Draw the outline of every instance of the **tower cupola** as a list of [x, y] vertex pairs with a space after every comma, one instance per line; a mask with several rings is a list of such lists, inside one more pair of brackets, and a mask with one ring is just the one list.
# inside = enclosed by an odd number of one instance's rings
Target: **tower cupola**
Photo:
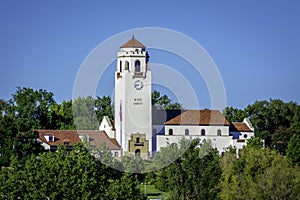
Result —
[[144, 45], [132, 36], [132, 38], [121, 46], [119, 51], [118, 54], [117, 69], [116, 71], [121, 73], [124, 72], [128, 72], [142, 75], [141, 74], [145, 75], [145, 73], [149, 70], [149, 56], [147, 51], [145, 45]]

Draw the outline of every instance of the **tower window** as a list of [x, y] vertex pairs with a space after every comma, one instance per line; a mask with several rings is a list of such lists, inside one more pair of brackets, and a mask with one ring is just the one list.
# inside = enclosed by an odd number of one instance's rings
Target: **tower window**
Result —
[[135, 72], [140, 72], [141, 71], [140, 66], [141, 64], [139, 60], [136, 60], [135, 63]]
[[221, 136], [221, 130], [219, 128], [217, 131], [217, 136]]
[[122, 61], [120, 61], [119, 67], [119, 71], [122, 72]]
[[201, 135], [204, 136], [205, 136], [205, 129], [202, 129], [201, 131]]
[[185, 135], [189, 135], [189, 129], [185, 129]]
[[136, 143], [140, 143], [140, 138], [138, 136], [136, 139]]
[[125, 70], [129, 70], [129, 62], [127, 61], [125, 61]]
[[173, 135], [173, 129], [169, 129], [169, 135]]

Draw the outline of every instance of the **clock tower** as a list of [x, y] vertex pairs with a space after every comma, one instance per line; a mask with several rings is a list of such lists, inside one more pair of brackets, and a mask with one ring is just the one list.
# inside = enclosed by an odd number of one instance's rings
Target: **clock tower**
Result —
[[152, 123], [151, 88], [151, 74], [149, 60], [149, 56], [145, 46], [133, 37], [130, 40], [121, 46], [118, 55], [115, 76], [115, 119], [116, 139], [121, 146], [123, 155], [128, 153], [145, 158], [149, 158], [152, 154]]

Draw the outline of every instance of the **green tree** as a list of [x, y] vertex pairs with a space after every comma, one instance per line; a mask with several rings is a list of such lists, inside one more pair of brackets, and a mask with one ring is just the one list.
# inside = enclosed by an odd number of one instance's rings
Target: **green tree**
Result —
[[297, 134], [297, 130], [292, 128], [288, 128], [281, 126], [279, 127], [278, 127], [272, 135], [271, 140], [272, 138], [272, 142], [271, 144], [273, 148], [277, 150], [280, 154], [285, 155], [286, 155], [286, 150], [288, 146], [288, 144], [294, 134]]
[[260, 137], [264, 139], [267, 146], [272, 147], [272, 136], [279, 127], [284, 127], [289, 128], [292, 126], [298, 126], [300, 118], [298, 118], [299, 105], [293, 102], [284, 103], [282, 100], [277, 99], [273, 100], [268, 101], [257, 101], [253, 104], [248, 106], [245, 110], [253, 125], [255, 129], [255, 136]]
[[[183, 154], [175, 160], [168, 166], [156, 172], [156, 177], [157, 181], [156, 184], [159, 188], [168, 191], [170, 199], [216, 199], [218, 192], [216, 186], [218, 182], [221, 172], [218, 162], [219, 158], [216, 150], [212, 148], [209, 141], [203, 141], [202, 143], [197, 139], [190, 141], [183, 141], [179, 149], [184, 149]], [[185, 145], [190, 144], [187, 146]]]
[[223, 110], [223, 114], [228, 121], [231, 122], [239, 122], [243, 121], [243, 119], [247, 117], [247, 115], [245, 111], [244, 110], [232, 107], [227, 107]]
[[154, 106], [159, 109], [172, 110], [180, 110], [182, 109], [182, 105], [181, 104], [176, 102], [174, 103], [172, 103], [172, 100], [166, 95], [161, 96], [160, 92], [155, 90], [152, 93], [152, 106]]
[[60, 130], [70, 130], [75, 129], [72, 110], [72, 100], [68, 100], [70, 101], [63, 101], [61, 104], [55, 103], [50, 107], [50, 113], [51, 129]]
[[26, 160], [26, 162], [20, 162], [18, 159], [13, 161], [10, 167], [2, 169], [0, 172], [0, 194], [3, 198], [5, 196], [9, 199], [93, 199], [103, 199], [107, 197], [108, 190], [107, 186], [114, 182], [115, 177], [111, 177], [109, 173], [110, 169], [105, 166], [89, 153], [86, 149], [76, 145], [74, 149], [68, 156], [65, 149], [61, 147], [58, 151], [54, 153], [40, 154], [38, 157], [33, 155]]
[[30, 88], [22, 88], [18, 87], [16, 93], [12, 95], [12, 99], [7, 101], [1, 100], [0, 107], [1, 111], [0, 130], [1, 155], [0, 162], [1, 165], [9, 165], [9, 159], [13, 154], [18, 155], [22, 157], [26, 156], [32, 153], [39, 153], [41, 149], [39, 145], [35, 140], [38, 136], [32, 129], [44, 129], [51, 128], [50, 118], [49, 111], [51, 106], [55, 103], [53, 98], [53, 94], [42, 89], [38, 90], [34, 90]]
[[105, 199], [112, 200], [123, 200], [134, 199], [139, 200], [148, 199], [143, 194], [139, 188], [138, 186], [138, 182], [135, 178], [133, 174], [128, 173], [124, 173], [120, 180], [117, 180], [115, 181], [109, 186], [107, 194]]
[[299, 196], [299, 179], [295, 168], [290, 167], [287, 159], [278, 154], [275, 150], [247, 147], [239, 152], [239, 158], [236, 157], [235, 153], [226, 153], [222, 158], [220, 164], [222, 171], [221, 179], [219, 184], [220, 190], [219, 197], [222, 199], [297, 199]]
[[77, 130], [94, 130], [98, 129], [99, 123], [99, 121], [97, 119], [95, 109], [95, 101], [93, 97], [89, 96], [87, 97], [78, 97], [78, 98], [74, 100], [72, 108], [73, 113], [74, 123], [76, 127]]
[[22, 88], [18, 87], [16, 93], [12, 95], [13, 99], [10, 102], [12, 107], [14, 107], [14, 116], [17, 121], [17, 128], [20, 132], [23, 131], [28, 131], [34, 129], [45, 129], [50, 128], [50, 120], [49, 112], [51, 105], [55, 102], [53, 98], [53, 93], [41, 89], [37, 90], [34, 90], [30, 88]]
[[99, 97], [98, 95], [97, 98], [95, 100], [95, 105], [96, 113], [98, 121], [100, 121], [102, 120], [104, 116], [108, 116], [112, 121], [113, 119], [113, 105], [111, 99], [111, 97], [107, 96]]
[[147, 161], [143, 159], [139, 156], [126, 155], [122, 157], [123, 172], [124, 171], [129, 173], [133, 173], [137, 179], [137, 180], [141, 180], [140, 181], [144, 179], [145, 175], [144, 176], [145, 170], [145, 166], [147, 162]]
[[288, 144], [287, 152], [287, 156], [291, 159], [294, 164], [299, 165], [300, 165], [300, 134], [298, 133], [299, 134], [294, 134], [292, 138], [290, 140]]
[[258, 148], [263, 148], [263, 142], [261, 138], [257, 137], [251, 137], [253, 138], [249, 138], [247, 141], [247, 147]]

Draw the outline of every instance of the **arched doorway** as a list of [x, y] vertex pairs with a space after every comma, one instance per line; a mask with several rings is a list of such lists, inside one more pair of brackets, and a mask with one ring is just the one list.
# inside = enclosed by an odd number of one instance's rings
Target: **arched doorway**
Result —
[[140, 152], [141, 154], [140, 149], [136, 149], [135, 152], [135, 156], [141, 157], [140, 156]]

